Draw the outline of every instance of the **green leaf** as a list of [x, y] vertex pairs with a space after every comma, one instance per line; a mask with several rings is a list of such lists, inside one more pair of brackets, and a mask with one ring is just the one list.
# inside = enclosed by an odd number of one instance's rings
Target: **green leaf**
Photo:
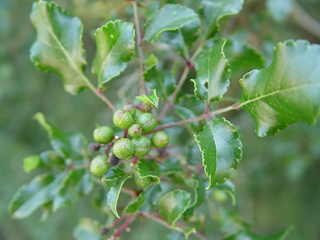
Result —
[[240, 72], [246, 72], [256, 68], [264, 68], [265, 66], [265, 60], [262, 54], [252, 47], [240, 41], [237, 37], [238, 36], [233, 36], [230, 41], [229, 38], [223, 50], [227, 59], [228, 59], [232, 73], [233, 74]]
[[146, 84], [148, 88], [156, 90], [163, 101], [166, 101], [168, 97], [169, 96], [173, 93], [176, 86], [176, 81], [175, 79], [169, 72], [157, 69], [156, 70], [156, 65], [158, 62], [157, 58], [153, 55], [152, 54], [144, 64], [150, 67], [144, 72], [144, 79], [147, 83]]
[[277, 22], [281, 22], [285, 20], [289, 15], [293, 8], [293, 0], [284, 0], [280, 1], [276, 0], [267, 0], [266, 3], [267, 8], [269, 12], [273, 19], [277, 21]]
[[145, 29], [145, 34], [143, 40], [147, 42], [153, 42], [158, 36], [161, 32], [166, 31], [170, 31], [178, 29], [188, 22], [191, 21], [197, 17], [197, 15], [192, 9], [176, 4], [168, 4], [163, 7], [157, 11], [150, 17], [148, 18], [146, 23], [144, 27]]
[[236, 203], [236, 199], [237, 201], [235, 186], [231, 181], [232, 180], [227, 179], [223, 184], [215, 187], [215, 189], [216, 189], [228, 192], [230, 195], [232, 199], [233, 205], [237, 204]]
[[188, 51], [199, 36], [200, 32], [200, 20], [198, 17], [193, 20], [187, 23], [181, 28], [175, 31], [170, 31], [162, 33], [161, 40], [169, 45], [175, 49], [179, 54], [184, 56], [188, 56]]
[[113, 181], [123, 178], [126, 174], [122, 169], [118, 168], [110, 168], [106, 174], [104, 176], [102, 180], [105, 181]]
[[40, 156], [36, 155], [31, 155], [33, 156], [28, 156], [28, 157], [23, 159], [24, 165], [23, 163], [23, 168], [25, 172], [29, 172], [35, 169], [41, 168], [43, 165], [41, 161], [41, 160]]
[[155, 162], [151, 160], [146, 160], [142, 158], [140, 158], [138, 163], [137, 166], [137, 173], [139, 173], [139, 177], [144, 178], [148, 177], [152, 177], [154, 183], [158, 184], [160, 183], [159, 172], [159, 168], [156, 162]]
[[191, 201], [190, 194], [183, 190], [178, 189], [168, 193], [161, 198], [159, 205], [159, 212], [166, 222], [168, 222], [173, 227], [175, 223], [186, 210], [188, 207]]
[[193, 175], [192, 179], [193, 179], [195, 183], [194, 190], [194, 201], [187, 209], [183, 214], [183, 219], [186, 220], [193, 216], [194, 210], [195, 208], [199, 206], [204, 202], [206, 194], [206, 192], [204, 184], [204, 180], [198, 176], [197, 175]]
[[[183, 120], [194, 118], [204, 113], [204, 110], [205, 106], [196, 96], [188, 94], [185, 95], [179, 99], [179, 103], [174, 106], [175, 110], [175, 113]], [[191, 122], [190, 126], [193, 131], [198, 132], [202, 131], [203, 126], [200, 121], [192, 123]]]
[[242, 156], [242, 144], [239, 138], [239, 134], [235, 127], [229, 122], [223, 118], [212, 120], [205, 125], [203, 130], [200, 134], [195, 134], [195, 139], [198, 144], [200, 150], [202, 155], [202, 161], [206, 175], [209, 177], [209, 184], [208, 188], [214, 187], [215, 185], [224, 183], [225, 181], [231, 174], [234, 169], [237, 168], [239, 162]]
[[103, 226], [99, 221], [88, 218], [81, 218], [79, 222], [77, 227], [74, 230], [73, 235], [75, 239], [80, 240], [103, 240], [104, 238], [99, 235], [99, 231]]
[[61, 184], [58, 190], [54, 199], [53, 207], [53, 211], [55, 211], [60, 208], [65, 206], [69, 206], [71, 205], [78, 200], [78, 198], [88, 194], [92, 191], [93, 187], [93, 183], [89, 169], [85, 170], [86, 169], [78, 169], [80, 170], [76, 170], [70, 171]]
[[92, 203], [95, 209], [100, 213], [108, 217], [108, 219], [112, 219], [112, 217], [115, 218], [110, 208], [107, 203], [107, 190], [103, 189], [99, 189], [94, 195], [92, 199]]
[[126, 180], [132, 176], [130, 175], [127, 176], [123, 178], [112, 186], [110, 190], [107, 195], [107, 202], [110, 207], [112, 211], [118, 219], [119, 217], [117, 210], [117, 204], [120, 192], [123, 185]]
[[186, 239], [184, 234], [182, 232], [175, 230], [173, 230], [166, 238], [166, 240], [184, 240]]
[[293, 229], [292, 227], [288, 227], [288, 228], [282, 230], [270, 236], [263, 236], [252, 233], [248, 228], [244, 228], [229, 236], [224, 237], [223, 240], [285, 240]]
[[76, 132], [65, 132], [51, 125], [46, 119], [42, 113], [38, 113], [34, 115], [34, 119], [37, 120], [40, 125], [48, 132], [52, 147], [59, 155], [65, 158], [71, 158], [75, 160], [83, 159], [82, 158], [87, 155], [87, 149], [88, 143], [86, 139], [82, 133]]
[[223, 50], [226, 40], [222, 39], [216, 42], [211, 48], [204, 50], [196, 61], [196, 66], [197, 78], [194, 80], [190, 80], [194, 82], [194, 90], [195, 94], [200, 100], [206, 104], [215, 101], [219, 100], [227, 90], [230, 82], [229, 79], [231, 73], [230, 71], [228, 62], [225, 57]]
[[219, 30], [219, 20], [225, 17], [230, 16], [237, 14], [241, 11], [243, 3], [243, 0], [203, 0], [199, 9], [200, 16], [202, 17], [206, 28], [206, 30], [204, 38], [207, 39], [213, 37]]
[[23, 168], [25, 172], [29, 172], [33, 170], [45, 167], [50, 169], [54, 167], [63, 167], [65, 166], [64, 161], [55, 151], [49, 150], [44, 152], [43, 152], [39, 155], [33, 155], [23, 159], [24, 163]]
[[137, 96], [136, 98], [141, 101], [146, 103], [151, 104], [157, 108], [158, 108], [159, 100], [159, 99], [156, 93], [156, 89], [154, 89], [152, 95], [147, 95], [143, 94], [142, 96]]
[[134, 33], [133, 24], [125, 22], [121, 20], [117, 20], [115, 21], [110, 21], [102, 27], [97, 29], [95, 33], [95, 38], [97, 46], [97, 50], [94, 59], [93, 64], [92, 71], [98, 78], [99, 87], [103, 89], [103, 84], [109, 81], [113, 78], [117, 76], [124, 71], [127, 66], [127, 62], [131, 59], [134, 54]]
[[301, 122], [309, 124], [315, 124], [316, 120], [319, 115], [320, 97], [319, 93], [320, 89], [320, 66], [319, 62], [320, 56], [320, 45], [311, 45], [306, 41], [299, 40], [299, 41], [288, 40], [283, 43], [276, 44], [274, 60], [268, 68], [261, 70], [254, 70], [247, 74], [240, 81], [243, 92], [238, 106], [249, 112], [255, 122], [257, 135], [262, 137], [276, 134], [279, 131], [296, 122]]
[[151, 187], [144, 189], [144, 191], [140, 193], [138, 197], [133, 201], [127, 205], [123, 211], [123, 214], [132, 214], [139, 210], [147, 200], [154, 190], [156, 188], [158, 188], [158, 185], [152, 185]]
[[[153, 184], [150, 188], [153, 187], [153, 191], [150, 193], [148, 198], [144, 203], [139, 209], [139, 211], [146, 212], [150, 212], [157, 204], [161, 195], [162, 190], [160, 186], [158, 185]], [[148, 187], [147, 189], [149, 189]]]
[[49, 3], [44, 1], [40, 1], [33, 4], [30, 17], [33, 24], [37, 31], [37, 41], [31, 46], [30, 55], [31, 60], [39, 70], [56, 73], [61, 77], [65, 90], [71, 94], [75, 94], [79, 92], [87, 86], [84, 74], [86, 63], [85, 56], [85, 52], [83, 48], [82, 37], [83, 27], [81, 21], [76, 17], [72, 16], [53, 3]]
[[66, 175], [66, 172], [63, 172], [55, 176], [51, 174], [46, 174], [40, 175], [36, 177], [28, 184], [21, 187], [16, 193], [13, 197], [9, 205], [8, 209], [9, 215], [15, 218], [24, 218], [28, 216], [34, 212], [37, 208], [53, 200], [60, 185], [63, 179]]

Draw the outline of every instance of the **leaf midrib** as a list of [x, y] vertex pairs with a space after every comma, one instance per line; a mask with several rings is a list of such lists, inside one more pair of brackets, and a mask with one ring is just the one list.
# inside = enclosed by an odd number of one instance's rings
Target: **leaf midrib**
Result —
[[259, 96], [259, 97], [248, 100], [240, 104], [239, 107], [241, 107], [247, 104], [264, 98], [275, 95], [285, 92], [295, 91], [300, 89], [301, 88], [307, 87], [315, 85], [320, 85], [320, 82], [316, 82], [316, 83], [309, 84], [305, 84], [290, 88], [283, 89], [277, 90], [273, 92], [271, 92], [267, 94]]

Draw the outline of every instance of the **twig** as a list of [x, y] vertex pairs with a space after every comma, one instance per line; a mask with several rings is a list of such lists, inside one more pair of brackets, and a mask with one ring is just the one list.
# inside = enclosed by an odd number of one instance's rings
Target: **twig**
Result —
[[106, 155], [107, 153], [115, 143], [116, 142], [112, 142], [107, 145], [105, 150], [103, 154]]
[[137, 198], [137, 196], [136, 192], [133, 191], [129, 189], [123, 187], [121, 188], [121, 192], [122, 192], [133, 197], [133, 198]]
[[[171, 225], [164, 221], [162, 217], [160, 216], [155, 216], [149, 213], [143, 212], [140, 213], [140, 214], [145, 217], [153, 220], [156, 221], [161, 224], [165, 226], [170, 229], [173, 229], [179, 231], [179, 229], [182, 233], [183, 230], [181, 229], [172, 227]], [[205, 236], [200, 233], [194, 232], [195, 235], [202, 240], [208, 240]]]
[[121, 232], [124, 230], [129, 228], [129, 226], [130, 222], [134, 215], [129, 215], [122, 225], [117, 229], [116, 230], [114, 234], [113, 233], [113, 237], [119, 237]]
[[165, 106], [159, 116], [157, 120], [160, 121], [167, 111], [172, 105], [176, 97], [176, 96], [180, 90], [184, 83], [190, 70], [190, 67], [187, 65], [184, 70], [181, 76], [177, 86], [175, 90], [172, 94], [170, 98], [167, 102]]
[[136, 0], [134, 0], [133, 2], [132, 0], [134, 15], [136, 32], [137, 36], [137, 43], [139, 59], [140, 68], [142, 83], [142, 94], [147, 94], [147, 92], [145, 84], [144, 77], [143, 72], [144, 74], [143, 63], [143, 55], [142, 40], [140, 30], [140, 28], [138, 16], [138, 4]]
[[294, 1], [294, 4], [291, 16], [300, 26], [313, 35], [319, 38], [320, 38], [320, 23], [315, 19], [309, 15], [307, 11], [300, 6], [297, 2], [298, 1]]
[[165, 124], [161, 126], [157, 127], [150, 133], [149, 134], [166, 129], [178, 126], [195, 122], [205, 119], [206, 116], [212, 116], [233, 110], [236, 110], [241, 106], [236, 103], [228, 107], [216, 110], [207, 114], [203, 114], [199, 116], [194, 118], [181, 121], [173, 123]]

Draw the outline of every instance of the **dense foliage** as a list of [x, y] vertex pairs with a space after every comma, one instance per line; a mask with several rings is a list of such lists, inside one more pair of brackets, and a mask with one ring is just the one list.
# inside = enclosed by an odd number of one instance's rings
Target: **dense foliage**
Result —
[[[236, 39], [236, 33], [229, 36], [226, 17], [238, 14], [242, 10], [243, 0], [218, 1], [202, 1], [200, 5], [165, 4], [156, 10], [152, 4], [148, 6], [131, 0], [135, 24], [118, 20], [111, 20], [95, 31], [96, 51], [92, 64], [92, 72], [97, 78], [97, 88], [92, 84], [86, 73], [87, 62], [82, 41], [83, 26], [80, 20], [61, 9], [58, 5], [42, 1], [34, 3], [30, 17], [37, 32], [37, 38], [31, 48], [30, 58], [38, 69], [59, 74], [66, 91], [74, 95], [89, 87], [108, 107], [108, 113], [113, 119], [114, 125], [101, 126], [91, 130], [95, 143], [89, 143], [82, 133], [64, 131], [51, 124], [41, 112], [33, 116], [48, 133], [52, 149], [25, 158], [23, 167], [26, 172], [43, 169], [44, 171], [20, 188], [11, 201], [8, 210], [10, 215], [16, 218], [25, 218], [39, 208], [43, 211], [41, 218], [42, 222], [60, 208], [71, 205], [84, 196], [89, 195], [95, 208], [106, 217], [105, 223], [89, 218], [82, 218], [72, 234], [77, 239], [103, 239], [105, 235], [109, 237], [119, 237], [133, 222], [149, 218], [173, 230], [166, 238], [163, 234], [162, 239], [211, 238], [205, 230], [207, 208], [203, 206], [213, 201], [227, 201], [225, 192], [229, 193], [234, 205], [237, 200], [234, 184], [228, 180], [242, 159], [242, 143], [238, 129], [231, 122], [217, 115], [234, 110], [245, 109], [255, 121], [257, 135], [261, 137], [274, 135], [295, 122], [314, 124], [319, 114], [320, 96], [319, 98], [320, 46], [303, 40], [289, 40], [276, 44], [272, 63], [267, 66], [262, 55], [252, 47]], [[220, 209], [216, 237], [226, 239], [284, 239], [293, 228], [288, 227], [267, 237], [253, 233], [248, 222], [243, 220], [236, 212], [225, 206]], [[240, 81], [242, 91], [240, 101], [237, 94], [231, 97], [224, 97], [229, 87], [237, 82], [230, 82], [230, 78], [251, 68], [264, 68], [246, 73]], [[109, 88], [112, 81], [120, 81], [126, 88], [125, 98], [115, 103]], [[166, 70], [166, 56], [160, 51], [164, 42], [177, 52], [171, 72]], [[189, 78], [194, 85], [194, 93], [186, 93], [181, 89]], [[146, 13], [146, 21], [142, 36], [139, 21], [139, 11]], [[130, 65], [137, 66], [138, 71], [126, 75], [121, 80], [121, 75]], [[179, 74], [176, 65], [181, 64], [179, 55], [185, 60], [184, 70]], [[234, 101], [230, 106], [219, 108], [225, 101]], [[223, 34], [219, 32], [223, 25], [226, 30]], [[174, 78], [180, 74], [179, 81]]]

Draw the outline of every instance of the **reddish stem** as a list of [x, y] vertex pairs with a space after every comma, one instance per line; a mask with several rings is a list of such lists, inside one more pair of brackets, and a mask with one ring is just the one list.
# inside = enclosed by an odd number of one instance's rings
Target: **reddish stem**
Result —
[[123, 138], [127, 138], [127, 135], [128, 129], [125, 129], [124, 132]]
[[115, 143], [113, 142], [109, 143], [106, 147], [106, 149], [103, 154], [106, 155], [107, 153]]
[[113, 237], [120, 237], [120, 233], [124, 230], [128, 228], [131, 220], [133, 216], [134, 215], [129, 215], [122, 225], [117, 229], [113, 235]]

